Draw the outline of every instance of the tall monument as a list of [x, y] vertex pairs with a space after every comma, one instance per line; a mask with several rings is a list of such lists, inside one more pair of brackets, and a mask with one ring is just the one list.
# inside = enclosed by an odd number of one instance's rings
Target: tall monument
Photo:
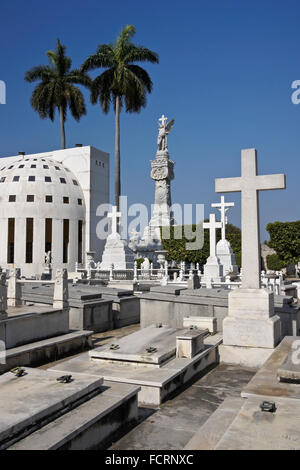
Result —
[[174, 223], [173, 216], [171, 212], [171, 182], [174, 178], [174, 163], [170, 158], [168, 150], [168, 145], [167, 138], [174, 124], [174, 118], [167, 124], [168, 118], [162, 115], [158, 122], [158, 131], [156, 159], [151, 161], [151, 177], [155, 183], [155, 199], [153, 213], [150, 221], [145, 230], [142, 238], [137, 246], [137, 252], [143, 257], [153, 257], [154, 251], [162, 249], [161, 240], [160, 227], [169, 226]]
[[236, 192], [241, 192], [242, 258], [242, 266], [243, 272], [241, 288], [230, 291], [228, 298], [228, 315], [223, 322], [223, 344], [220, 352], [223, 362], [237, 363], [256, 367], [261, 365], [267, 359], [281, 339], [281, 324], [280, 319], [274, 312], [274, 294], [265, 289], [261, 288], [261, 272], [259, 214], [259, 191], [266, 190], [285, 189], [285, 174], [257, 175], [257, 153], [255, 149], [242, 150], [241, 159], [241, 176], [232, 178], [219, 178], [215, 180], [215, 189], [217, 193]]

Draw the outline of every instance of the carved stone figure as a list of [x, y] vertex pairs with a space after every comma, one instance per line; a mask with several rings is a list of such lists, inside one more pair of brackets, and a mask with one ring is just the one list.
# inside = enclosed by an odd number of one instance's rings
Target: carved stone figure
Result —
[[158, 137], [157, 139], [158, 151], [167, 151], [168, 149], [167, 141], [167, 137], [171, 130], [174, 124], [175, 120], [173, 119], [167, 124], [166, 125], [168, 118], [163, 115], [162, 115], [160, 119], [159, 120]]
[[51, 255], [51, 251], [47, 251], [49, 252], [45, 253], [45, 264], [48, 266], [52, 265], [51, 264], [51, 260], [52, 256]]

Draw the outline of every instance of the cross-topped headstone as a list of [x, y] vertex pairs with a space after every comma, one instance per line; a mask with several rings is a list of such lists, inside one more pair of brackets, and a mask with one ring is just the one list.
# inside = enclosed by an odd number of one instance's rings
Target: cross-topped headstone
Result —
[[117, 210], [117, 206], [112, 206], [112, 212], [107, 214], [107, 218], [111, 218], [111, 233], [113, 234], [118, 233], [117, 226], [118, 228], [118, 218], [121, 218], [121, 212], [118, 212]]
[[160, 117], [162, 118], [159, 118], [159, 122], [161, 122], [161, 125], [164, 126], [165, 126], [166, 123], [168, 119], [164, 114]]
[[234, 203], [232, 202], [225, 202], [225, 198], [222, 194], [221, 198], [221, 202], [219, 203], [212, 203], [211, 206], [219, 209], [221, 214], [221, 221], [222, 225], [221, 232], [221, 236], [222, 240], [225, 240], [225, 228], [227, 221], [226, 213], [229, 209], [229, 208], [234, 206]]
[[209, 229], [210, 237], [210, 258], [216, 257], [216, 229], [222, 227], [222, 223], [216, 221], [214, 213], [211, 213], [209, 218], [209, 222], [204, 222], [203, 224], [203, 228], [205, 229]]
[[242, 226], [242, 266], [243, 270], [242, 287], [246, 289], [260, 289], [260, 241], [259, 218], [259, 202], [258, 191], [265, 190], [285, 189], [285, 174], [263, 175], [257, 175], [257, 153], [256, 149], [244, 149], [241, 154], [241, 177], [229, 178], [217, 178], [215, 181], [215, 190], [217, 193], [230, 192], [241, 192], [241, 208], [242, 214], [241, 218]]

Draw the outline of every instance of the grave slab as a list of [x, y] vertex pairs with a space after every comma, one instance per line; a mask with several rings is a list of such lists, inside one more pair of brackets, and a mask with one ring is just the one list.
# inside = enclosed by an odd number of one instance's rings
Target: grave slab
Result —
[[8, 450], [89, 450], [106, 448], [105, 446], [113, 436], [116, 431], [127, 426], [137, 419], [137, 395], [139, 388], [135, 386], [124, 384], [113, 383], [105, 381], [101, 387], [101, 393], [82, 404], [70, 412], [60, 417], [11, 446]]
[[57, 413], [60, 413], [67, 408], [74, 406], [76, 402], [85, 396], [94, 392], [100, 387], [103, 382], [103, 377], [98, 378], [74, 374], [70, 383], [61, 383], [56, 380], [63, 374], [56, 372], [25, 368], [26, 375], [19, 377], [10, 372], [0, 376], [0, 449], [5, 449], [13, 441], [28, 433], [41, 423], [44, 423]]
[[[288, 355], [279, 368], [277, 372], [278, 381], [290, 383], [300, 384], [300, 366], [299, 355], [295, 350], [290, 351]], [[300, 339], [296, 340], [296, 345], [299, 349], [300, 345]]]
[[[118, 362], [129, 362], [137, 364], [150, 364], [161, 365], [171, 357], [175, 355], [176, 347], [176, 337], [185, 334], [187, 330], [183, 329], [170, 328], [165, 326], [158, 327], [154, 326], [150, 326], [129, 335], [119, 339], [117, 345], [118, 349], [113, 350], [107, 345], [90, 351], [90, 358], [97, 360], [108, 360]], [[150, 347], [152, 351], [146, 351]]]
[[300, 401], [296, 400], [286, 400], [278, 397], [276, 400], [276, 412], [273, 413], [261, 411], [260, 406], [262, 398], [252, 398], [245, 400], [241, 409], [234, 420], [218, 443], [215, 447], [216, 450], [300, 450]]
[[278, 370], [286, 359], [291, 351], [292, 345], [295, 340], [299, 341], [299, 337], [285, 337], [277, 347], [269, 358], [258, 371], [243, 390], [241, 395], [246, 398], [266, 396], [273, 400], [280, 396], [283, 399], [295, 399], [300, 400], [300, 385], [291, 383], [280, 382], [278, 379]]

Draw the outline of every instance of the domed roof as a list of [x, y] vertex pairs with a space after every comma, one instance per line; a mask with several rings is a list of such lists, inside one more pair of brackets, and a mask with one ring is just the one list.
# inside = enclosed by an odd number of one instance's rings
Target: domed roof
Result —
[[[64, 219], [65, 218], [85, 218], [85, 208], [83, 191], [77, 179], [71, 171], [61, 163], [54, 160], [49, 157], [37, 157], [33, 156], [24, 156], [2, 167], [0, 159], [0, 216], [5, 218], [10, 217], [31, 217]], [[19, 208], [16, 215], [14, 208]]]

